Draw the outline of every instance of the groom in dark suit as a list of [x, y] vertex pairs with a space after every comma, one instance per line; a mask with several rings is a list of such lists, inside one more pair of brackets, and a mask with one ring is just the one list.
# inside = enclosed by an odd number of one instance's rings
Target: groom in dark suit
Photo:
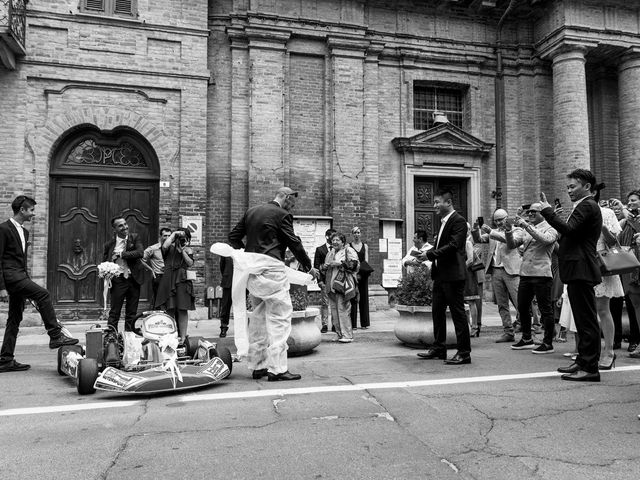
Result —
[[548, 223], [561, 234], [558, 253], [560, 279], [567, 287], [567, 291], [578, 335], [578, 355], [574, 363], [568, 367], [558, 368], [563, 380], [578, 381], [600, 381], [598, 366], [601, 346], [601, 337], [597, 314], [594, 286], [601, 282], [601, 275], [597, 261], [596, 245], [602, 230], [602, 217], [600, 207], [590, 194], [597, 181], [591, 170], [578, 169], [567, 175], [567, 188], [568, 194], [573, 203], [573, 210], [566, 222], [559, 217], [548, 202], [544, 193], [540, 194], [542, 209], [541, 213]]
[[9, 301], [9, 307], [3, 342], [0, 352], [0, 372], [22, 371], [29, 369], [30, 365], [17, 362], [14, 358], [15, 347], [26, 299], [34, 300], [50, 338], [49, 348], [55, 349], [65, 345], [77, 344], [79, 340], [66, 336], [62, 331], [61, 326], [58, 322], [48, 291], [30, 279], [26, 268], [29, 243], [29, 231], [23, 227], [23, 223], [32, 220], [35, 216], [34, 212], [36, 201], [32, 198], [20, 194], [12, 203], [13, 217], [0, 225], [0, 301], [4, 302]]
[[[435, 247], [426, 252], [427, 259], [433, 262], [431, 273], [433, 280], [432, 310], [435, 340], [433, 346], [424, 353], [419, 353], [418, 356], [425, 359], [443, 359], [445, 364], [456, 365], [471, 363], [470, 333], [466, 314], [464, 308], [464, 287], [466, 275], [466, 258], [465, 247], [467, 232], [467, 221], [455, 211], [452, 201], [452, 192], [448, 190], [442, 190], [435, 198], [434, 206], [441, 217], [441, 225]], [[446, 359], [446, 311], [447, 305], [450, 310], [455, 328], [457, 344], [457, 353], [450, 359]]]
[[138, 235], [134, 233], [129, 233], [129, 228], [125, 218], [121, 216], [114, 216], [111, 222], [115, 237], [104, 245], [103, 261], [111, 261], [117, 263], [124, 273], [112, 279], [111, 296], [111, 307], [107, 323], [117, 331], [120, 316], [123, 305], [126, 299], [125, 320], [124, 331], [134, 331], [134, 324], [137, 313], [141, 286], [144, 281], [144, 268], [141, 261], [144, 253], [144, 247]]

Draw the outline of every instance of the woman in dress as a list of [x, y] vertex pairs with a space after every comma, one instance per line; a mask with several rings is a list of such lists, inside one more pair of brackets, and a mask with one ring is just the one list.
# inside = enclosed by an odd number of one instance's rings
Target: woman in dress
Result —
[[[332, 249], [327, 255], [321, 269], [325, 274], [326, 282], [325, 286], [327, 293], [332, 322], [338, 337], [338, 341], [342, 343], [350, 343], [353, 339], [353, 335], [351, 319], [351, 298], [357, 298], [356, 274], [359, 268], [358, 254], [346, 243], [346, 237], [340, 233], [334, 233], [331, 238]], [[340, 272], [351, 278], [354, 287], [353, 291], [343, 292], [335, 288], [336, 278]]]
[[165, 241], [161, 247], [165, 265], [165, 271], [159, 286], [154, 308], [160, 308], [164, 310], [176, 320], [178, 327], [178, 334], [183, 341], [187, 333], [188, 323], [188, 310], [195, 310], [195, 299], [192, 281], [187, 278], [187, 271], [194, 263], [193, 252], [190, 246], [191, 234], [187, 228], [177, 228]]
[[372, 271], [368, 263], [369, 259], [368, 245], [361, 240], [361, 229], [356, 225], [351, 232], [354, 239], [349, 245], [357, 254], [362, 269], [358, 272], [357, 281], [359, 295], [359, 299], [353, 299], [351, 302], [351, 321], [353, 329], [357, 329], [358, 306], [360, 311], [360, 322], [361, 328], [366, 329], [370, 326], [368, 285], [368, 278]]
[[470, 333], [472, 337], [480, 337], [481, 323], [478, 316], [477, 301], [480, 297], [479, 285], [476, 273], [470, 268], [474, 263], [480, 261], [479, 257], [475, 255], [474, 249], [474, 245], [471, 233], [471, 226], [467, 224], [468, 227], [466, 243], [466, 276], [464, 290], [464, 301], [469, 306], [470, 320]]
[[[610, 311], [610, 299], [616, 297], [624, 297], [624, 292], [619, 275], [608, 276], [602, 277], [602, 282], [594, 287], [596, 298], [596, 307], [600, 324], [604, 339], [604, 347], [600, 357], [599, 368], [603, 370], [608, 370], [615, 366], [615, 362], [616, 356], [613, 348], [614, 344], [615, 328], [613, 318]], [[606, 250], [608, 246], [616, 245], [617, 235], [622, 231], [615, 213], [610, 208], [600, 206], [603, 221], [602, 230], [596, 246], [597, 251]], [[600, 189], [604, 188], [604, 184], [599, 184], [595, 186], [594, 199], [599, 202]]]

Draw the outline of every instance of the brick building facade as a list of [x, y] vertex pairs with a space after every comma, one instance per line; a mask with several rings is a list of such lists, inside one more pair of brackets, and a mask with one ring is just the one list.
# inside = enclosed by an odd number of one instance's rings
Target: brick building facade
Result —
[[[608, 184], [606, 195], [617, 197], [640, 184], [637, 155], [640, 150], [640, 6], [621, 0], [393, 0], [181, 0], [30, 0], [25, 10], [26, 33], [21, 46], [8, 19], [20, 17], [22, 0], [0, 0], [0, 205], [7, 216], [11, 199], [23, 191], [39, 200], [30, 261], [32, 276], [54, 290], [57, 304], [81, 315], [99, 302], [95, 265], [109, 233], [108, 218], [121, 209], [151, 244], [158, 226], [179, 224], [183, 216], [203, 217], [203, 245], [198, 251], [199, 287], [218, 284], [217, 263], [206, 251], [211, 242], [222, 240], [247, 206], [269, 200], [278, 185], [286, 184], [302, 191], [294, 213], [307, 221], [321, 220], [346, 233], [356, 223], [369, 243], [374, 285], [381, 284], [385, 252], [379, 253], [378, 238], [398, 236], [406, 248], [417, 226], [433, 232], [438, 223], [430, 206], [435, 188], [454, 187], [459, 209], [470, 219], [489, 216], [498, 204], [512, 210], [535, 199], [541, 190], [567, 204], [563, 174], [575, 167], [590, 167]], [[450, 123], [432, 123], [435, 110], [445, 113]]]

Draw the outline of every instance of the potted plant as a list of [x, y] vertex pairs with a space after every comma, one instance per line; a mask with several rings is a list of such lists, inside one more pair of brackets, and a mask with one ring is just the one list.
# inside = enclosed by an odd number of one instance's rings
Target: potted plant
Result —
[[[407, 273], [399, 283], [394, 295], [395, 301], [395, 308], [399, 313], [399, 318], [395, 325], [394, 332], [397, 338], [405, 344], [412, 347], [421, 348], [433, 344], [434, 340], [432, 312], [432, 288], [433, 282], [430, 275], [430, 270], [426, 265], [420, 264]], [[450, 315], [447, 311], [447, 331], [446, 344], [456, 344], [455, 329]]]

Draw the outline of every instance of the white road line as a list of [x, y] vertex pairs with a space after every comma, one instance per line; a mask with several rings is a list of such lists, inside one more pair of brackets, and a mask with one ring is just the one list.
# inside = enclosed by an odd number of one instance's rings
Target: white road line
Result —
[[4, 410], [5, 411], [0, 410], [0, 416], [29, 415], [48, 413], [75, 412], [76, 411], [93, 410], [111, 408], [119, 408], [132, 406], [142, 402], [138, 401], [116, 401], [112, 402], [93, 403], [81, 405], [63, 405], [38, 407], [20, 408]]
[[[453, 378], [394, 382], [371, 383], [293, 388], [285, 389], [270, 389], [210, 394], [189, 394], [176, 397], [176, 402], [188, 402], [211, 401], [246, 398], [275, 397], [290, 395], [297, 395], [382, 389], [395, 389], [467, 384], [514, 380], [521, 380], [559, 376], [557, 371], [516, 374]], [[49, 406], [0, 410], [0, 417], [7, 416], [43, 414], [103, 409], [131, 407], [142, 403], [143, 401], [115, 401], [109, 402], [92, 403], [81, 405], [69, 405]], [[600, 372], [604, 374], [633, 371], [640, 371], [640, 365], [618, 367], [610, 371]]]

